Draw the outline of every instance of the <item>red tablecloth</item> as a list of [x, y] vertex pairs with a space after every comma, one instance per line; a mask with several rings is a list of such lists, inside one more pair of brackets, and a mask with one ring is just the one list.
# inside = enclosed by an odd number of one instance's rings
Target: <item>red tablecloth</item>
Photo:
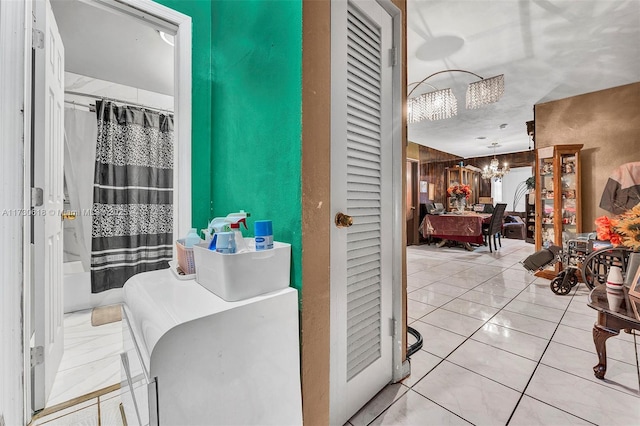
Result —
[[454, 214], [430, 215], [425, 216], [419, 228], [422, 233], [423, 237], [431, 237], [471, 243], [483, 244], [484, 240], [482, 234], [482, 222], [490, 220], [491, 215], [474, 213]]

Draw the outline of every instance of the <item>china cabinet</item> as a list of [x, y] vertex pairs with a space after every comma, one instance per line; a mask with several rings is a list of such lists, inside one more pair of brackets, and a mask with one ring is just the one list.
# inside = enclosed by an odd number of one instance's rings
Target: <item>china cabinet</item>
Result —
[[580, 162], [580, 151], [583, 145], [576, 144], [574, 145], [557, 145], [538, 149], [536, 157], [536, 204], [535, 208], [536, 216], [535, 238], [536, 250], [555, 245], [563, 248], [568, 239], [576, 238], [578, 234], [582, 232], [581, 213]]
[[526, 223], [526, 236], [525, 241], [534, 245], [535, 241], [536, 220], [535, 213], [535, 192], [531, 192], [526, 194], [525, 201], [525, 211], [526, 215], [525, 219]]
[[[466, 200], [466, 206], [469, 208], [478, 202], [479, 191], [480, 173], [477, 171], [466, 167], [457, 166], [446, 168], [446, 176], [447, 188], [454, 185], [469, 185], [472, 192], [468, 200]], [[447, 198], [447, 209], [452, 211], [455, 207], [452, 198]]]

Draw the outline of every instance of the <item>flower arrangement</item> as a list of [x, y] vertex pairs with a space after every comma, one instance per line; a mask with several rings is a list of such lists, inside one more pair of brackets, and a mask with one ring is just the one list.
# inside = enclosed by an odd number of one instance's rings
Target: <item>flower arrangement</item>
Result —
[[640, 251], [640, 202], [637, 205], [612, 219], [606, 216], [601, 216], [595, 220], [597, 237], [600, 240], [608, 240], [615, 246], [621, 245], [636, 251]]
[[470, 196], [472, 191], [469, 185], [453, 185], [448, 188], [447, 191], [448, 196], [459, 200], [460, 199], [464, 198], [468, 199]]

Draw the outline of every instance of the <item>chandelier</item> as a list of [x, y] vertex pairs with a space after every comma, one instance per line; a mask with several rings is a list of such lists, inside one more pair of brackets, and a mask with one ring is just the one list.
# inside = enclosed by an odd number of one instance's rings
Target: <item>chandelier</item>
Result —
[[467, 88], [466, 99], [466, 109], [473, 109], [481, 107], [488, 104], [497, 102], [504, 93], [504, 74], [485, 79], [477, 74], [469, 71], [457, 69], [439, 71], [430, 75], [419, 82], [410, 84], [415, 84], [407, 96], [409, 96], [414, 92], [416, 88], [422, 84], [426, 84], [432, 87], [433, 91], [408, 99], [408, 123], [415, 123], [427, 119], [432, 121], [449, 118], [457, 115], [457, 100], [450, 88], [437, 90], [437, 88], [426, 82], [429, 78], [442, 73], [451, 72], [461, 72], [471, 74], [481, 79], [480, 80], [469, 84]]
[[507, 163], [505, 163], [503, 168], [499, 168], [499, 162], [495, 154], [495, 149], [498, 144], [497, 142], [493, 142], [491, 147], [494, 151], [494, 156], [489, 165], [484, 167], [481, 175], [483, 179], [489, 179], [493, 178], [495, 182], [500, 182], [503, 176], [510, 172], [510, 169]]

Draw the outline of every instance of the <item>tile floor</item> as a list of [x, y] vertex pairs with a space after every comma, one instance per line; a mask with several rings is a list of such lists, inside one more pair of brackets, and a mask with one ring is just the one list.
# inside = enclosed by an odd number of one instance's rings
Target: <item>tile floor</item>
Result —
[[[348, 422], [352, 425], [433, 425], [456, 424], [493, 425], [640, 425], [640, 373], [637, 354], [640, 338], [624, 333], [607, 341], [608, 368], [605, 380], [595, 379], [592, 368], [597, 362], [591, 331], [597, 312], [587, 306], [588, 288], [581, 283], [565, 296], [557, 296], [549, 289], [549, 281], [530, 274], [518, 263], [534, 251], [534, 246], [519, 240], [504, 239], [498, 252], [490, 253], [487, 247], [477, 247], [472, 253], [456, 247], [437, 248], [433, 245], [410, 246], [407, 250], [408, 299], [409, 325], [422, 333], [424, 347], [411, 357], [411, 375], [401, 383], [387, 386]], [[410, 344], [416, 340], [410, 336]]]
[[[597, 363], [591, 332], [596, 313], [586, 305], [588, 289], [581, 283], [567, 296], [558, 296], [552, 293], [546, 280], [529, 275], [519, 263], [534, 250], [532, 245], [519, 240], [504, 239], [498, 252], [490, 253], [486, 247], [478, 247], [472, 252], [457, 247], [413, 246], [407, 248], [408, 300], [409, 325], [419, 331], [424, 339], [424, 347], [411, 357], [411, 375], [401, 383], [389, 385], [351, 419], [347, 425], [433, 425], [456, 424], [494, 425], [636, 425], [640, 424], [640, 372], [637, 353], [640, 341], [636, 336], [623, 333], [607, 341], [608, 368], [605, 381], [593, 377], [592, 367]], [[89, 310], [66, 315], [65, 326], [67, 334], [65, 354], [47, 407], [94, 392], [90, 399], [35, 420], [32, 425], [121, 425], [118, 390], [101, 395], [97, 391], [119, 383], [120, 322], [91, 328]]]
[[41, 425], [53, 426], [62, 425], [121, 425], [119, 385], [120, 381], [120, 354], [122, 350], [122, 323], [117, 322], [96, 326], [91, 326], [91, 309], [65, 314], [64, 320], [65, 334], [65, 351], [48, 400], [45, 409], [34, 417], [32, 426]]

